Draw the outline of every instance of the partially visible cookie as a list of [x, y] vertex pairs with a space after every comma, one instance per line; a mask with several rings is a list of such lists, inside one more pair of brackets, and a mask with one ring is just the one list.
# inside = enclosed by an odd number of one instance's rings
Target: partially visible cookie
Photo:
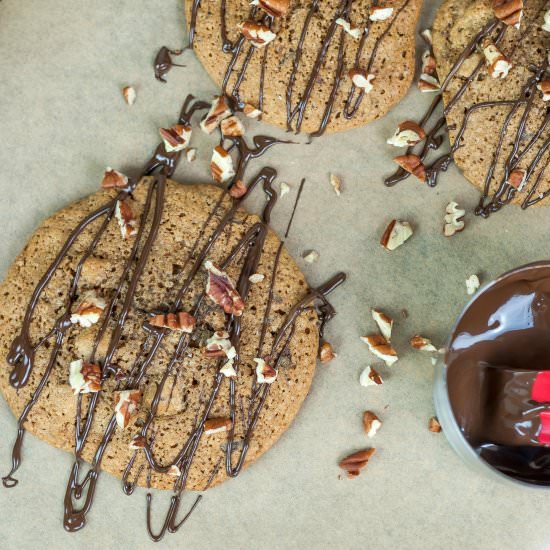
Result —
[[[234, 204], [228, 193], [217, 187], [181, 185], [168, 180], [165, 187], [160, 226], [135, 291], [113, 360], [118, 374], [109, 377], [99, 394], [82, 393], [83, 414], [94, 395], [100, 395], [82, 457], [91, 462], [114, 412], [129, 373], [136, 372], [152, 353], [151, 346], [164, 322], [170, 327], [140, 381], [132, 385], [139, 391], [137, 415], [130, 414], [127, 428], [117, 427], [104, 453], [100, 467], [120, 478], [133, 456], [137, 457], [128, 480], [147, 486], [147, 470], [144, 455], [134, 437], [138, 435], [152, 405], [154, 395], [183, 336], [189, 342], [175, 362], [160, 396], [157, 413], [147, 436], [157, 463], [170, 465], [199, 421], [215, 386], [221, 357], [206, 354], [207, 340], [227, 322], [222, 309], [206, 297], [195, 314], [198, 326], [187, 336], [162, 315], [185, 286], [179, 310], [192, 312], [206, 287], [208, 274], [201, 261], [195, 276], [191, 273], [203, 247], [212, 242], [206, 258], [220, 265], [235, 251], [235, 259], [227, 264], [227, 272], [237, 285], [248, 245], [239, 253], [237, 247], [245, 235], [255, 235], [261, 219], [238, 208], [218, 235], [216, 231]], [[76, 401], [68, 378], [72, 361], [89, 361], [106, 310], [123, 278], [122, 293], [109, 320], [104, 338], [99, 338], [94, 361], [102, 365], [120, 317], [132, 274], [146, 253], [142, 243], [127, 275], [123, 275], [140, 228], [140, 218], [154, 179], [145, 178], [126, 200], [133, 213], [133, 223], [120, 207], [111, 218], [91, 256], [84, 258], [105, 217], [98, 217], [72, 244], [40, 298], [30, 326], [30, 341], [38, 348], [28, 382], [17, 390], [9, 382], [13, 366], [6, 363], [13, 340], [20, 332], [26, 307], [36, 286], [74, 228], [90, 213], [113, 200], [116, 190], [102, 190], [58, 212], [39, 227], [0, 285], [0, 318], [3, 326], [0, 336], [0, 388], [14, 414], [20, 414], [44, 375], [59, 333], [48, 334], [67, 307], [70, 285], [84, 256], [77, 292], [71, 311], [83, 314], [72, 318], [47, 383], [24, 425], [26, 429], [53, 445], [66, 450], [74, 449]], [[304, 276], [274, 233], [269, 230], [253, 273], [260, 274], [251, 282], [240, 321], [238, 376], [224, 379], [211, 409], [187, 479], [187, 488], [201, 490], [226, 479], [225, 456], [228, 434], [230, 380], [235, 380], [235, 463], [242, 448], [245, 428], [251, 421], [251, 406], [258, 403], [251, 394], [267, 387], [260, 382], [255, 359], [259, 356], [279, 366], [277, 379], [271, 385], [250, 441], [245, 466], [267, 451], [290, 425], [309, 389], [315, 368], [318, 345], [318, 320], [315, 311], [307, 306], [277, 347], [277, 355], [267, 358], [286, 317], [309, 291]], [[100, 299], [104, 309], [87, 327], [80, 304]], [[178, 476], [152, 472], [151, 487], [170, 489]], [[145, 218], [148, 232], [155, 208]], [[132, 229], [125, 233], [125, 223]]]
[[[482, 0], [446, 0], [438, 11], [433, 30], [433, 44], [439, 79], [442, 84], [455, 66], [456, 72], [443, 93], [450, 138], [454, 148], [454, 159], [464, 174], [483, 194], [477, 213], [486, 215], [510, 203], [524, 206], [549, 204], [550, 176], [550, 120], [548, 112], [548, 98], [543, 91], [544, 86], [550, 86], [550, 72], [548, 68], [550, 32], [543, 30], [545, 10], [550, 8], [546, 0], [529, 0], [521, 10], [521, 2]], [[472, 53], [467, 52], [468, 46], [473, 46]]]
[[247, 0], [186, 0], [186, 16], [195, 52], [212, 78], [229, 96], [233, 95], [242, 106], [250, 105], [263, 111], [263, 120], [281, 127], [313, 134], [345, 130], [366, 124], [384, 115], [406, 94], [414, 75], [415, 61], [415, 31], [422, 0], [400, 0], [381, 3], [365, 0], [353, 2], [349, 0], [260, 0], [252, 4]]

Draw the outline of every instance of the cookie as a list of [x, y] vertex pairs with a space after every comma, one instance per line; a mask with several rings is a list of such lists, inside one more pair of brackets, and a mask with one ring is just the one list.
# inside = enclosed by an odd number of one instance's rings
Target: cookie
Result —
[[[3, 328], [0, 338], [0, 389], [14, 414], [19, 416], [37, 388], [53, 356], [54, 361], [47, 381], [23, 426], [50, 444], [68, 451], [74, 450], [76, 407], [80, 400], [83, 426], [90, 401], [97, 398], [90, 430], [82, 450], [82, 458], [91, 463], [118, 407], [112, 438], [105, 446], [100, 468], [120, 478], [130, 464], [126, 479], [129, 483], [169, 490], [178, 478], [177, 471], [149, 473], [138, 436], [152, 409], [156, 391], [164, 381], [164, 389], [157, 394], [158, 408], [145, 437], [158, 465], [170, 465], [206, 413], [207, 420], [190, 464], [186, 488], [200, 490], [226, 480], [225, 453], [231, 424], [234, 430], [234, 469], [245, 446], [245, 467], [267, 451], [290, 425], [308, 391], [315, 369], [318, 344], [318, 318], [312, 306], [318, 295], [298, 306], [309, 291], [304, 277], [274, 232], [266, 231], [260, 218], [234, 206], [235, 202], [224, 190], [213, 186], [182, 185], [159, 176], [144, 178], [124, 201], [123, 209], [114, 189], [102, 190], [64, 209], [43, 222], [10, 269], [0, 291], [0, 312]], [[210, 273], [218, 274], [211, 261], [232, 279], [244, 302], [242, 316], [231, 316], [204, 293]], [[34, 290], [79, 222], [101, 208], [102, 212], [68, 247], [38, 299], [26, 334], [24, 316]], [[104, 366], [108, 362], [114, 372], [95, 394], [93, 383], [84, 389], [70, 378], [70, 369], [85, 375], [78, 360]], [[238, 356], [231, 361], [236, 377], [217, 375], [227, 359], [212, 342], [213, 331], [232, 330], [238, 322], [240, 338], [231, 338]], [[262, 358], [277, 369], [276, 380], [260, 379], [257, 361]], [[132, 398], [120, 409], [120, 391], [126, 388], [137, 390], [136, 411], [132, 411]], [[190, 316], [166, 317], [179, 294], [178, 310]], [[159, 215], [158, 233], [149, 246], [145, 241], [155, 225], [154, 216]], [[192, 314], [197, 324], [190, 334], [180, 331]], [[251, 262], [245, 237], [261, 251]], [[123, 328], [110, 360], [106, 361], [118, 326]], [[23, 355], [34, 363], [26, 381]], [[230, 283], [210, 280], [213, 289], [227, 288]], [[250, 431], [255, 411], [263, 398], [256, 426]], [[230, 385], [235, 384], [234, 407], [230, 406]], [[121, 291], [110, 315], [108, 309], [117, 295], [117, 289]], [[136, 242], [138, 247], [135, 261], [129, 262]], [[96, 317], [90, 314], [94, 306], [100, 310]], [[104, 336], [97, 337], [106, 319]], [[126, 298], [131, 296], [124, 320]], [[141, 268], [141, 275], [134, 280], [133, 275]], [[76, 281], [74, 295], [69, 287]]]
[[[444, 106], [444, 118], [436, 120], [434, 115], [440, 96], [436, 97], [430, 110], [420, 122], [422, 134], [421, 150], [416, 156], [410, 148], [408, 154], [395, 159], [404, 169], [386, 182], [392, 184], [402, 179], [407, 170], [431, 185], [435, 185], [438, 176], [454, 161], [464, 174], [482, 193], [476, 213], [485, 217], [509, 204], [518, 204], [524, 209], [530, 206], [548, 204], [550, 192], [550, 119], [547, 106], [550, 77], [548, 58], [550, 47], [550, 34], [545, 26], [546, 1], [536, 0], [524, 3], [495, 0], [446, 0], [438, 11], [433, 30], [433, 50], [437, 64], [430, 69], [430, 54], [425, 57], [424, 70], [436, 90], [441, 89]], [[439, 133], [445, 122], [449, 132], [451, 152], [438, 157], [430, 155], [430, 150], [439, 148], [444, 139]]]
[[384, 115], [406, 94], [414, 75], [415, 30], [422, 2], [418, 0], [403, 0], [382, 4], [370, 1], [330, 0], [309, 0], [305, 2], [294, 0], [261, 0], [252, 6], [248, 0], [228, 1], [222, 0], [186, 0], [186, 16], [192, 48], [214, 81], [243, 109], [253, 107], [260, 110], [264, 121], [293, 131], [319, 135], [325, 132], [341, 131], [364, 125]]

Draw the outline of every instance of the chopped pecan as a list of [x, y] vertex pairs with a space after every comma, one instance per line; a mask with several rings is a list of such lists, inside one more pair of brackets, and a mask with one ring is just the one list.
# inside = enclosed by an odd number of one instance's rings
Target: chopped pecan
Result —
[[437, 433], [441, 432], [442, 430], [441, 426], [436, 416], [429, 418], [428, 428], [430, 432]]
[[319, 358], [321, 363], [328, 363], [338, 356], [334, 351], [330, 343], [325, 341], [321, 346], [319, 352]]
[[69, 376], [69, 383], [75, 394], [94, 393], [101, 391], [101, 368], [99, 365], [86, 362], [82, 360], [77, 360], [70, 363]]
[[493, 9], [496, 17], [505, 23], [506, 25], [513, 26], [519, 29], [523, 15], [524, 4], [523, 0], [493, 0]]
[[210, 134], [217, 128], [220, 126], [221, 122], [232, 115], [232, 112], [228, 104], [225, 95], [215, 96], [209, 111], [200, 124], [201, 128], [205, 133]]
[[413, 175], [418, 178], [422, 182], [426, 182], [427, 177], [426, 173], [426, 169], [423, 163], [421, 158], [417, 155], [411, 154], [399, 156], [394, 158], [394, 161], [402, 168], [407, 172]]
[[190, 126], [182, 124], [176, 124], [169, 128], [160, 128], [159, 131], [160, 135], [163, 140], [165, 149], [168, 152], [178, 152], [184, 150], [189, 144], [192, 133], [192, 129]]
[[339, 463], [339, 467], [347, 472], [348, 478], [354, 478], [360, 475], [362, 469], [366, 466], [370, 459], [375, 453], [375, 448], [369, 448], [353, 453], [345, 458]]
[[382, 423], [376, 414], [371, 411], [365, 411], [363, 415], [363, 424], [364, 430], [367, 435], [367, 437], [371, 438], [375, 436], [382, 424]]
[[212, 435], [217, 433], [229, 431], [232, 426], [232, 422], [230, 418], [210, 418], [205, 421], [204, 427], [204, 435]]
[[137, 233], [137, 221], [134, 215], [133, 210], [127, 200], [122, 201], [118, 200], [115, 209], [115, 216], [119, 225], [122, 237], [126, 240], [136, 235]]
[[120, 172], [109, 167], [107, 167], [104, 173], [103, 178], [101, 183], [101, 187], [105, 189], [113, 188], [118, 189], [124, 189], [128, 187], [129, 179], [127, 176]]
[[114, 391], [116, 420], [117, 424], [121, 429], [125, 429], [129, 425], [131, 421], [138, 413], [138, 405], [141, 398], [141, 390], [123, 390], [123, 391]]
[[169, 329], [174, 331], [178, 331], [191, 334], [194, 330], [196, 325], [196, 318], [189, 313], [181, 311], [176, 313], [160, 314], [156, 315], [149, 319], [149, 324], [156, 327]]
[[381, 238], [380, 245], [389, 251], [394, 250], [405, 243], [413, 234], [412, 228], [409, 222], [394, 219], [387, 226]]
[[210, 168], [213, 179], [218, 183], [222, 184], [231, 180], [235, 175], [233, 160], [230, 154], [221, 146], [217, 146], [213, 151]]
[[386, 142], [397, 147], [413, 146], [424, 140], [426, 138], [426, 134], [422, 127], [413, 121], [408, 120], [399, 124], [398, 128], [392, 137]]
[[71, 315], [70, 320], [72, 324], [79, 324], [81, 327], [88, 328], [95, 324], [99, 319], [106, 306], [105, 301], [97, 295], [95, 291], [89, 291], [83, 298], [77, 307], [76, 311]]
[[250, 5], [260, 6], [265, 12], [274, 17], [283, 17], [287, 15], [289, 8], [290, 0], [253, 0]]
[[210, 261], [206, 261], [205, 266], [208, 273], [208, 277], [206, 289], [206, 293], [209, 298], [223, 309], [225, 313], [234, 315], [238, 317], [242, 315], [245, 305], [243, 300], [235, 288], [233, 283], [227, 274]]
[[398, 359], [397, 353], [387, 340], [382, 335], [370, 335], [360, 338], [369, 347], [369, 351], [385, 362], [387, 366], [393, 365]]
[[264, 359], [258, 358], [254, 358], [254, 362], [257, 364], [256, 369], [256, 374], [257, 380], [259, 384], [271, 384], [276, 381], [277, 375], [277, 370], [275, 369], [268, 363]]
[[256, 48], [262, 48], [271, 42], [276, 38], [276, 34], [272, 32], [268, 26], [251, 20], [247, 20], [240, 25], [240, 29], [243, 36]]

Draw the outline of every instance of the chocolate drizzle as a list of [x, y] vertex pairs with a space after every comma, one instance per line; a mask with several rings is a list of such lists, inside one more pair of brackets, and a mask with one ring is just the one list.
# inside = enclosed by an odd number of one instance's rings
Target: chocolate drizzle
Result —
[[[439, 175], [447, 170], [453, 161], [454, 154], [462, 145], [462, 141], [472, 115], [481, 110], [510, 108], [500, 131], [496, 147], [485, 177], [484, 188], [475, 212], [477, 216], [487, 217], [512, 201], [522, 189], [526, 187], [526, 196], [520, 206], [525, 209], [539, 202], [550, 194], [550, 189], [539, 193], [539, 189], [550, 160], [546, 155], [550, 145], [550, 137], [539, 143], [550, 122], [550, 112], [546, 108], [546, 114], [539, 126], [527, 143], [523, 145], [530, 116], [537, 97], [537, 86], [548, 73], [549, 66], [547, 58], [539, 67], [530, 67], [532, 75], [525, 84], [517, 98], [481, 102], [464, 109], [462, 123], [455, 137], [449, 152], [426, 165], [426, 183], [432, 187], [436, 185]], [[457, 73], [487, 37], [493, 37], [495, 45], [501, 44], [509, 27], [497, 19], [488, 22], [471, 40], [459, 56], [441, 85], [441, 93], [437, 95], [419, 124], [424, 129], [432, 118], [444, 94], [457, 77]], [[443, 142], [443, 136], [438, 134], [446, 123], [446, 118], [457, 106], [460, 100], [485, 66], [485, 62], [482, 58], [467, 77], [460, 77], [462, 83], [454, 94], [447, 98], [442, 117], [437, 119], [427, 134], [425, 142], [418, 147], [418, 155], [422, 162], [426, 161], [431, 150], [438, 150]], [[525, 169], [525, 178], [520, 190], [509, 183], [509, 176], [514, 169], [519, 169], [521, 161], [538, 146], [536, 155]], [[512, 150], [504, 164], [504, 171], [497, 182], [495, 174], [504, 146], [510, 139], [514, 139]], [[401, 168], [385, 180], [386, 186], [393, 186], [412, 175]], [[526, 29], [516, 43], [518, 45], [536, 24], [542, 12], [538, 11], [534, 20], [526, 23]], [[512, 120], [523, 109], [521, 120], [515, 134], [511, 137], [509, 131]], [[412, 146], [407, 149], [406, 154], [413, 154], [416, 148]]]
[[[337, 64], [331, 89], [319, 127], [316, 131], [311, 133], [311, 137], [321, 136], [326, 130], [331, 118], [343, 80], [345, 65], [345, 56], [347, 41], [352, 39], [337, 23], [338, 18], [349, 19], [353, 0], [341, 0], [339, 5], [322, 40], [313, 66], [310, 72], [304, 89], [298, 93], [295, 89], [297, 75], [302, 68], [301, 64], [305, 40], [312, 21], [319, 8], [319, 0], [311, 0], [295, 49], [293, 66], [288, 80], [286, 94], [287, 130], [301, 133], [304, 117], [316, 84], [326, 61], [328, 52], [334, 40], [338, 40]], [[256, 53], [257, 48], [248, 43], [242, 34], [234, 43], [228, 37], [226, 22], [226, 0], [220, 0], [220, 32], [223, 52], [231, 55], [222, 83], [222, 91], [234, 99], [240, 109], [244, 109], [245, 103], [239, 95], [239, 89], [245, 77], [253, 55], [262, 55], [258, 99], [258, 108], [262, 110], [264, 102], [264, 89], [270, 45], [265, 46], [264, 51]], [[387, 26], [374, 41], [367, 65], [369, 72], [373, 68], [381, 43], [390, 32], [399, 17], [409, 4], [411, 0], [404, 0], [389, 21], [383, 23]], [[352, 104], [357, 89], [352, 85], [350, 92], [342, 107], [344, 115], [347, 119], [353, 118], [358, 112], [365, 94], [362, 90]], [[194, 0], [191, 9], [189, 40], [189, 47], [194, 48], [197, 31], [197, 19], [202, 0]], [[372, 23], [367, 16], [362, 24], [366, 28], [361, 38], [355, 61], [355, 68], [360, 67]], [[271, 29], [276, 25], [277, 19], [252, 6], [249, 15], [249, 19], [256, 19]], [[232, 90], [228, 89], [230, 79], [236, 70], [236, 76]], [[241, 57], [243, 58], [239, 69], [235, 69]], [[294, 103], [294, 95], [299, 95], [299, 99]]]
[[183, 65], [173, 63], [171, 55], [177, 56], [182, 54], [184, 50], [171, 50], [163, 46], [156, 55], [154, 63], [155, 78], [160, 81], [166, 83], [165, 75], [170, 71], [172, 67], [186, 67]]
[[[72, 306], [76, 300], [82, 265], [94, 252], [114, 214], [117, 202], [129, 196], [137, 184], [131, 182], [128, 187], [80, 222], [70, 235], [57, 256], [39, 282], [29, 302], [19, 334], [15, 337], [8, 356], [12, 370], [9, 383], [16, 389], [26, 386], [33, 369], [36, 351], [48, 340], [54, 340], [47, 367], [18, 421], [18, 434], [13, 448], [11, 472], [3, 478], [4, 487], [13, 487], [18, 483], [14, 476], [20, 465], [26, 419], [48, 381], [64, 342]], [[236, 442], [234, 427], [238, 417], [236, 383], [219, 372], [215, 376], [209, 395], [201, 403], [193, 429], [172, 460], [162, 464], [154, 455], [155, 436], [154, 423], [162, 393], [172, 373], [180, 368], [192, 336], [183, 332], [167, 365], [139, 434], [145, 442], [143, 450], [134, 453], [124, 471], [122, 484], [125, 494], [131, 494], [145, 467], [148, 484], [153, 472], [164, 474], [176, 466], [181, 474], [174, 480], [173, 493], [160, 531], [153, 527], [152, 492], [147, 493], [147, 529], [152, 539], [158, 541], [168, 532], [176, 532], [186, 521], [201, 499], [200, 494], [185, 514], [178, 520], [185, 492], [188, 475], [210, 414], [223, 385], [228, 383], [230, 413], [233, 425], [228, 435], [225, 453], [225, 468], [228, 476], [235, 477], [242, 469], [261, 413], [272, 386], [254, 381], [247, 414], [240, 403], [245, 437]], [[143, 175], [153, 176], [139, 184], [148, 186], [138, 231], [93, 345], [90, 361], [99, 362], [96, 353], [110, 321], [115, 321], [102, 365], [102, 383], [114, 376], [117, 389], [137, 389], [145, 381], [148, 369], [168, 334], [166, 329], [143, 324], [144, 341], [127, 375], [119, 377], [117, 366], [113, 363], [137, 289], [158, 234], [164, 210], [167, 179], [173, 174], [182, 153], [167, 153], [162, 143], [143, 170]], [[262, 185], [266, 200], [261, 221], [253, 224], [221, 263], [221, 269], [241, 265], [236, 289], [245, 301], [250, 291], [249, 277], [256, 271], [262, 256], [271, 213], [278, 196], [272, 186], [277, 174], [274, 169], [265, 166], [249, 184], [245, 197], [234, 199], [226, 212], [221, 212], [225, 191], [221, 190], [220, 195], [183, 263], [186, 276], [172, 299], [168, 298], [168, 312], [176, 312], [181, 306], [210, 251], [231, 224], [243, 200], [257, 186]], [[74, 458], [64, 497], [64, 528], [69, 531], [78, 531], [86, 525], [87, 515], [92, 506], [103, 459], [117, 425], [115, 414], [109, 419], [89, 467], [83, 462], [82, 453], [93, 423], [100, 393], [93, 393], [86, 404], [79, 393], [76, 404]], [[275, 368], [282, 368], [281, 361], [288, 353], [296, 322], [305, 311], [315, 308], [319, 312], [320, 331], [335, 313], [326, 296], [346, 279], [341, 272], [321, 286], [311, 290], [290, 310], [270, 347], [266, 350], [265, 343], [284, 239], [276, 253], [257, 351], [259, 357], [269, 357]], [[33, 345], [30, 334], [33, 316], [45, 289], [78, 237], [94, 222], [102, 220], [80, 258], [71, 282], [64, 311], [47, 334]], [[254, 136], [252, 147], [241, 137], [231, 139], [230, 151], [234, 149], [238, 155], [236, 174], [232, 182], [243, 181], [250, 161], [259, 157], [275, 144], [284, 142], [268, 136]], [[241, 330], [241, 318], [226, 314], [226, 329], [237, 352], [234, 367], [238, 374]], [[208, 104], [189, 96], [184, 104], [178, 123], [190, 125], [193, 114], [208, 108]], [[197, 297], [191, 312], [200, 324], [209, 310], [203, 294]], [[210, 222], [221, 215], [214, 229], [207, 233]], [[145, 460], [136, 460], [141, 451]], [[240, 452], [235, 463], [234, 452]], [[208, 486], [218, 470], [212, 473]]]

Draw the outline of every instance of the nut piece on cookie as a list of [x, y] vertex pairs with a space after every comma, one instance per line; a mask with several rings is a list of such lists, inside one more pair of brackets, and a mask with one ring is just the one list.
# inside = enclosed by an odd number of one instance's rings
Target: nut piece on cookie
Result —
[[363, 424], [364, 430], [367, 435], [367, 437], [371, 438], [375, 436], [382, 424], [382, 423], [376, 414], [371, 411], [365, 411], [363, 415]]
[[389, 251], [393, 251], [394, 250], [403, 244], [414, 234], [411, 226], [408, 222], [394, 219], [389, 224], [382, 235], [380, 243], [382, 247]]
[[124, 429], [129, 425], [131, 421], [138, 413], [138, 405], [141, 398], [141, 390], [123, 390], [123, 391], [114, 391], [116, 421], [118, 426], [122, 429]]
[[520, 169], [515, 169], [510, 172], [507, 182], [509, 185], [518, 191], [522, 191], [525, 186], [527, 182], [527, 174], [526, 170]]
[[119, 225], [122, 237], [126, 240], [136, 235], [137, 233], [137, 222], [132, 209], [127, 200], [122, 201], [118, 200], [116, 204], [115, 209], [115, 217]]
[[244, 126], [240, 120], [235, 116], [230, 116], [221, 122], [221, 129], [223, 137], [240, 137], [244, 136], [245, 132]]
[[368, 365], [361, 373], [359, 378], [359, 382], [361, 386], [366, 387], [376, 385], [382, 385], [383, 383], [382, 377], [380, 375], [375, 369]]
[[144, 436], [138, 434], [133, 437], [128, 447], [132, 450], [140, 450], [146, 447], [146, 440]]
[[524, 3], [523, 0], [493, 0], [493, 9], [495, 16], [507, 25], [513, 26], [519, 30], [523, 14]]
[[223, 184], [231, 180], [235, 175], [233, 160], [229, 153], [221, 146], [217, 146], [213, 151], [210, 168], [213, 179], [218, 183]]
[[369, 351], [377, 357], [385, 362], [387, 366], [391, 366], [398, 361], [397, 352], [383, 336], [379, 335], [368, 335], [360, 338], [362, 341], [367, 344]]
[[70, 363], [69, 370], [69, 383], [75, 395], [79, 394], [96, 393], [101, 390], [101, 368], [99, 365], [86, 362], [82, 360], [77, 360]]
[[544, 23], [541, 28], [546, 32], [550, 32], [550, 9], [546, 11], [544, 15]]
[[276, 369], [275, 369], [268, 363], [264, 359], [258, 358], [253, 359], [257, 364], [256, 368], [256, 372], [257, 382], [260, 384], [272, 384], [276, 379], [278, 374]]
[[488, 37], [481, 43], [482, 50], [485, 57], [489, 75], [495, 79], [502, 79], [506, 78], [509, 72], [512, 67], [511, 63], [498, 48], [490, 37]]
[[416, 350], [425, 352], [436, 353], [439, 351], [432, 343], [430, 339], [418, 335], [411, 337], [410, 343], [411, 347]]
[[225, 96], [221, 95], [222, 96], [215, 96], [210, 109], [205, 118], [201, 121], [200, 126], [205, 133], [210, 134], [221, 124], [221, 122], [232, 115], [232, 111], [229, 107]]
[[177, 124], [169, 128], [160, 128], [159, 133], [163, 141], [166, 152], [178, 152], [184, 150], [189, 144], [192, 133], [192, 129], [189, 125]]
[[237, 372], [234, 368], [234, 359], [230, 359], [221, 367], [219, 372], [227, 378], [233, 378], [237, 376]]
[[375, 6], [370, 9], [370, 13], [369, 17], [370, 21], [376, 22], [377, 21], [384, 21], [392, 17], [394, 11], [394, 7], [387, 7]]
[[340, 468], [346, 471], [348, 478], [354, 478], [359, 476], [362, 469], [366, 466], [370, 459], [375, 453], [375, 448], [368, 449], [362, 450], [345, 457], [339, 464]]
[[421, 158], [417, 155], [411, 154], [399, 156], [394, 158], [394, 162], [395, 162], [404, 170], [409, 173], [413, 175], [422, 182], [426, 182], [427, 177], [426, 170]]
[[421, 74], [418, 83], [418, 87], [421, 92], [438, 92], [440, 89], [440, 85], [437, 73], [437, 66], [435, 58], [432, 54], [430, 48], [424, 52], [422, 59], [422, 65]]
[[465, 223], [463, 219], [465, 215], [465, 210], [459, 208], [456, 202], [453, 201], [447, 205], [446, 210], [446, 214], [444, 220], [444, 235], [448, 237], [452, 236], [459, 232], [463, 231], [465, 227]]
[[251, 275], [250, 275], [248, 279], [252, 284], [257, 284], [261, 282], [265, 279], [265, 275], [260, 273], [255, 273]]
[[426, 134], [422, 127], [413, 121], [408, 120], [399, 124], [399, 125], [393, 136], [387, 140], [388, 144], [398, 147], [413, 146], [417, 144], [426, 138]]
[[328, 363], [338, 356], [334, 351], [331, 344], [328, 342], [324, 342], [321, 346], [319, 352], [319, 358], [321, 363]]
[[166, 328], [171, 330], [191, 334], [194, 330], [197, 322], [195, 317], [188, 313], [181, 311], [181, 312], [156, 315], [149, 319], [149, 325], [161, 328]]
[[290, 0], [252, 0], [251, 5], [257, 6], [264, 10], [265, 12], [274, 17], [282, 17], [286, 16], [289, 10]]
[[544, 102], [550, 101], [550, 79], [546, 79], [544, 80], [543, 80], [537, 84], [537, 89], [542, 92], [542, 98]]
[[95, 291], [87, 292], [77, 307], [76, 311], [71, 315], [70, 320], [72, 324], [78, 324], [84, 328], [88, 328], [97, 323], [106, 306], [105, 301], [97, 295]]
[[128, 187], [129, 179], [127, 176], [120, 172], [111, 168], [112, 167], [107, 167], [104, 173], [103, 178], [101, 184], [101, 188], [107, 189], [111, 188], [120, 189], [124, 189]]
[[372, 316], [380, 331], [383, 337], [389, 342], [391, 341], [392, 330], [394, 321], [390, 317], [380, 310], [372, 309], [371, 312]]
[[179, 477], [181, 476], [181, 472], [180, 468], [177, 465], [173, 464], [175, 465], [171, 465], [167, 473], [170, 476], [175, 477]]
[[230, 430], [232, 426], [232, 422], [230, 418], [210, 418], [205, 421], [204, 427], [204, 435], [212, 435], [217, 433], [226, 432]]
[[276, 38], [276, 34], [271, 31], [269, 27], [251, 20], [247, 20], [240, 25], [239, 27], [242, 34], [255, 48], [262, 48], [271, 42]]
[[207, 358], [216, 358], [225, 357], [230, 360], [234, 359], [237, 354], [235, 349], [232, 345], [227, 332], [223, 331], [216, 331], [206, 342], [206, 346], [204, 350], [204, 356]]
[[242, 315], [245, 305], [243, 300], [237, 291], [232, 281], [226, 273], [220, 269], [212, 261], [206, 261], [204, 265], [208, 273], [206, 292], [207, 296], [215, 303], [221, 307], [227, 313], [238, 317]]
[[345, 31], [347, 33], [355, 39], [361, 38], [363, 31], [360, 27], [352, 27], [349, 21], [342, 18], [339, 18], [334, 22], [338, 25], [342, 27]]
[[249, 118], [253, 119], [257, 119], [262, 116], [262, 111], [258, 109], [252, 105], [247, 103], [244, 107], [243, 109], [243, 113]]
[[355, 86], [360, 89], [367, 93], [371, 92], [373, 88], [372, 82], [375, 78], [375, 75], [368, 73], [364, 70], [359, 68], [353, 68], [347, 73]]

